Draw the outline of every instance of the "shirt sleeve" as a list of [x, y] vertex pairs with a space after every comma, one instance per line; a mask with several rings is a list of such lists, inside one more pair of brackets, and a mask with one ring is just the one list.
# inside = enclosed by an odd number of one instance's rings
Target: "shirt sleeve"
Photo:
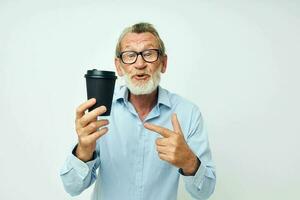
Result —
[[194, 176], [184, 176], [181, 171], [179, 171], [183, 176], [183, 181], [184, 179], [186, 189], [191, 196], [196, 199], [208, 199], [214, 191], [216, 182], [216, 176], [215, 167], [212, 160], [212, 157], [207, 134], [201, 114], [197, 106], [194, 110], [193, 108], [190, 132], [187, 137], [187, 142], [189, 146], [198, 158], [201, 163], [197, 171]]
[[63, 166], [60, 171], [60, 176], [62, 180], [64, 187], [65, 191], [69, 193], [72, 197], [78, 195], [87, 188], [91, 185], [93, 184], [97, 177], [97, 175], [96, 171], [100, 164], [100, 162], [99, 153], [95, 152], [94, 151], [93, 158], [93, 159], [87, 162], [84, 162], [79, 159], [75, 156], [74, 152], [77, 146], [76, 144], [72, 152], [67, 158]]

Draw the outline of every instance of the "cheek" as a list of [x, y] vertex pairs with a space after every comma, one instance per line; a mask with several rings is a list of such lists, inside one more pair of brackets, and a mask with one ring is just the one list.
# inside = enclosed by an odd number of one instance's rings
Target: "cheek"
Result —
[[130, 75], [131, 73], [132, 75], [133, 71], [131, 68], [125, 68], [124, 71], [125, 73]]
[[125, 74], [129, 74], [130, 72], [130, 68], [127, 66], [122, 66], [121, 69], [122, 73]]
[[151, 74], [153, 74], [161, 67], [158, 65], [153, 65], [148, 68], [148, 72]]
[[158, 71], [161, 72], [162, 66], [162, 64], [158, 64], [160, 65], [152, 66], [153, 67], [149, 68], [149, 72], [153, 75], [154, 74]]

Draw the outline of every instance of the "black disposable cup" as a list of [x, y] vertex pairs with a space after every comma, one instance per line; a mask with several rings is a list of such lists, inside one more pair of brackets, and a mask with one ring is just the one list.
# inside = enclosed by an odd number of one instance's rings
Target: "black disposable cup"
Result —
[[118, 78], [115, 76], [115, 72], [109, 71], [102, 71], [95, 69], [91, 70], [88, 70], [86, 74], [85, 73], [87, 92], [87, 97], [88, 99], [95, 98], [97, 103], [90, 108], [89, 107], [89, 111], [91, 111], [96, 108], [103, 105], [107, 108], [107, 111], [100, 116], [108, 116], [110, 115], [113, 96], [115, 84], [115, 80]]

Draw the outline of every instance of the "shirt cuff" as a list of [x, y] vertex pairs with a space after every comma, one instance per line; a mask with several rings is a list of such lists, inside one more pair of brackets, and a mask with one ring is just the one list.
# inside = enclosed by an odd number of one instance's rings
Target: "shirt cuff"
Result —
[[180, 169], [178, 170], [181, 175], [183, 175], [183, 178], [185, 182], [189, 185], [193, 185], [197, 187], [199, 190], [202, 186], [205, 174], [207, 169], [204, 163], [202, 161], [199, 167], [194, 176], [185, 176], [183, 173], [182, 169]]
[[76, 149], [77, 145], [76, 145], [73, 150], [71, 155], [68, 158], [68, 162], [67, 160], [68, 166], [67, 165], [68, 171], [72, 170], [72, 169], [76, 171], [79, 176], [83, 179], [86, 177], [93, 168], [96, 162], [96, 157], [97, 157], [95, 152], [94, 152], [92, 160], [88, 161], [89, 162], [84, 162], [80, 160], [80, 159], [76, 157], [74, 153]]

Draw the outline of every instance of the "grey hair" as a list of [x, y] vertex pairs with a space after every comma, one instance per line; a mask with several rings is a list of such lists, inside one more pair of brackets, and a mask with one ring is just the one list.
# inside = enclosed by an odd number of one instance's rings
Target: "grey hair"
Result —
[[120, 56], [121, 48], [121, 42], [124, 37], [127, 33], [143, 33], [148, 32], [154, 35], [158, 42], [160, 51], [162, 56], [166, 55], [165, 54], [165, 48], [164, 43], [160, 37], [157, 31], [152, 24], [143, 22], [141, 22], [128, 27], [124, 29], [119, 38], [117, 43], [115, 52], [115, 56], [118, 57]]

